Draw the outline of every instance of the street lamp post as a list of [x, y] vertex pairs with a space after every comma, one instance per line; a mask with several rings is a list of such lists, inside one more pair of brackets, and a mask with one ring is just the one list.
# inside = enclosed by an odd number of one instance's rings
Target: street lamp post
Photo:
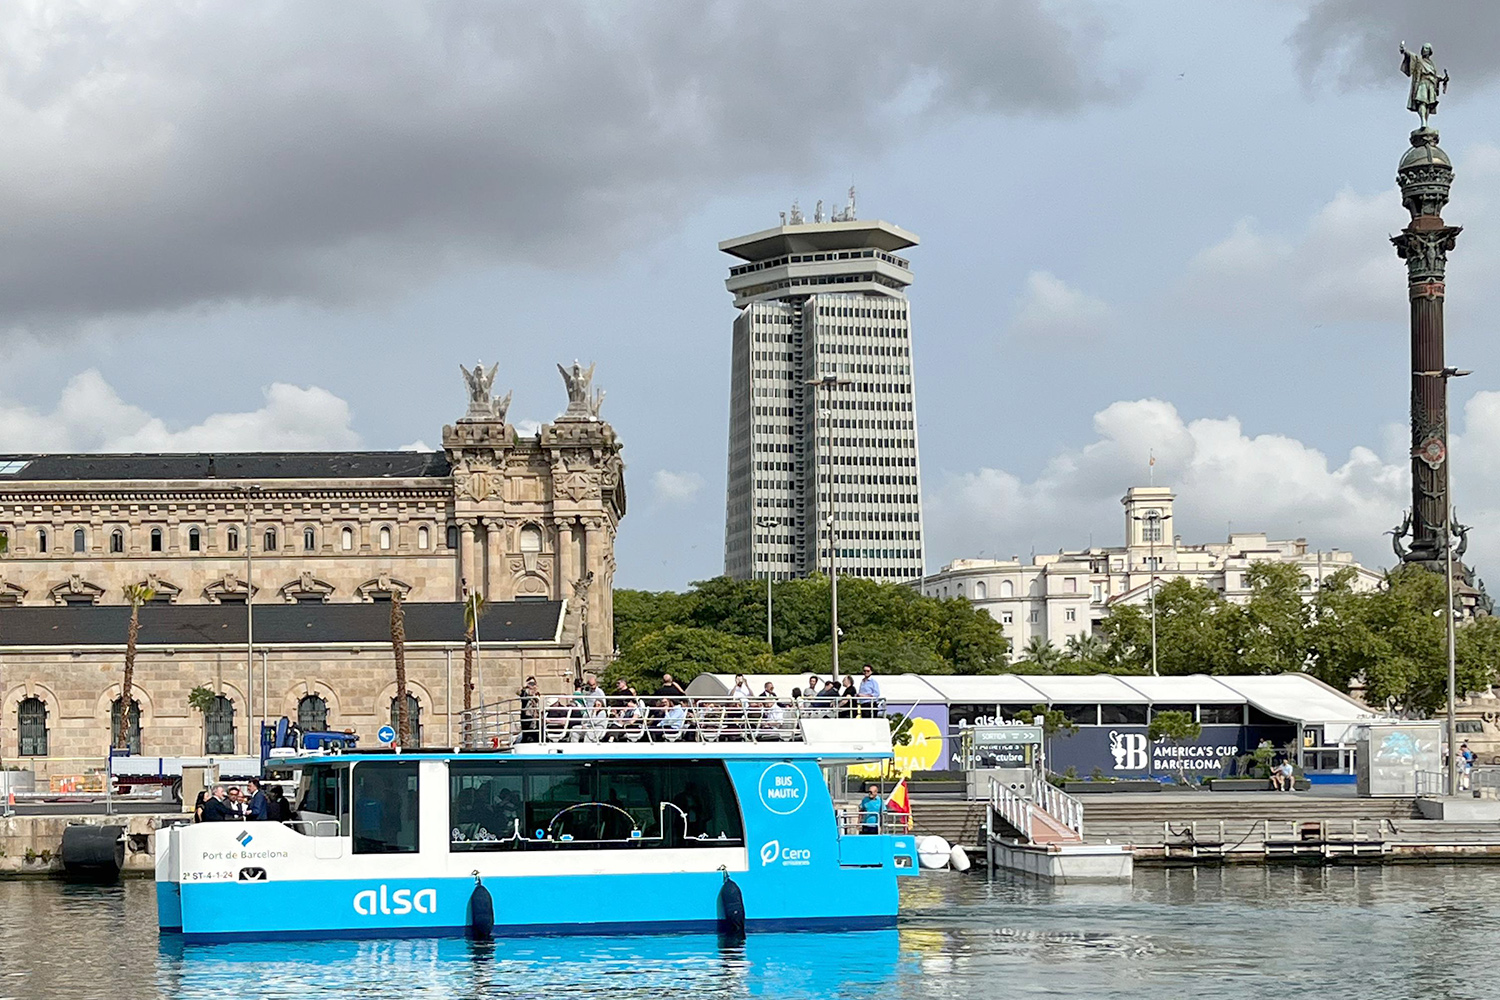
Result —
[[[772, 627], [773, 620], [772, 601], [772, 571], [769, 558], [766, 570], [766, 600], [767, 608], [766, 631], [768, 648], [774, 656], [774, 645]], [[756, 519], [756, 525], [761, 528], [769, 530], [780, 526], [779, 520], [768, 516], [761, 516]]]
[[1143, 515], [1132, 515], [1135, 521], [1147, 523], [1146, 533], [1149, 551], [1148, 559], [1151, 573], [1149, 585], [1151, 632], [1151, 667], [1153, 676], [1158, 676], [1157, 621], [1156, 602], [1157, 562], [1154, 552], [1156, 536], [1162, 531], [1162, 522], [1168, 520], [1171, 516], [1162, 514], [1160, 510], [1150, 509]]
[[[1447, 795], [1456, 795], [1458, 788], [1458, 748], [1455, 730], [1456, 724], [1456, 667], [1454, 594], [1452, 548], [1453, 544], [1453, 515], [1448, 425], [1445, 419], [1443, 427], [1443, 438], [1444, 553], [1446, 593], [1447, 721], [1448, 751], [1447, 782]], [[1467, 376], [1473, 372], [1446, 366], [1440, 370], [1415, 372], [1416, 375], [1443, 379], [1443, 413], [1448, 413], [1448, 383], [1451, 378]]]
[[[825, 414], [821, 405], [816, 408], [824, 418], [828, 434], [829, 480], [827, 528], [829, 544], [829, 559], [831, 607], [831, 670], [833, 682], [836, 687], [839, 677], [838, 578], [837, 567], [837, 530], [836, 507], [837, 485], [834, 458], [834, 438], [831, 413]], [[816, 396], [818, 388], [830, 393], [836, 389], [853, 385], [852, 380], [841, 378], [836, 375], [829, 374], [804, 383], [814, 391], [816, 402], [821, 400]]]

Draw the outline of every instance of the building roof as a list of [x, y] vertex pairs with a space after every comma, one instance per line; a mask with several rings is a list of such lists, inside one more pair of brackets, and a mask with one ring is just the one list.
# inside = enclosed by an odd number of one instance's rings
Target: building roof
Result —
[[1272, 716], [1294, 719], [1304, 722], [1339, 722], [1376, 716], [1371, 708], [1306, 674], [1285, 673], [1277, 675], [1234, 675], [1217, 678], [1228, 688], [1238, 693], [1252, 706]]
[[[1287, 673], [1276, 675], [1175, 676], [1027, 674], [975, 675], [878, 675], [883, 696], [892, 704], [971, 703], [1003, 705], [1066, 704], [1248, 704], [1271, 716], [1301, 723], [1350, 722], [1374, 717], [1377, 713], [1362, 703], [1305, 674]], [[688, 686], [689, 694], [718, 697], [728, 692], [733, 683], [733, 674], [702, 674]], [[804, 682], [806, 675], [746, 675], [756, 694], [769, 679], [781, 695]]]
[[[255, 604], [254, 609], [254, 639], [257, 645], [280, 646], [303, 644], [378, 644], [390, 641], [390, 606], [386, 603], [315, 604]], [[130, 610], [128, 606], [86, 606], [78, 607], [17, 607], [0, 610], [0, 648], [52, 646], [124, 646]], [[139, 646], [243, 645], [246, 641], [246, 612], [243, 604], [166, 605], [148, 604], [140, 609]], [[558, 641], [565, 602], [549, 601], [487, 602], [480, 617], [479, 634], [483, 645], [502, 643], [549, 644]], [[407, 643], [463, 643], [463, 602], [404, 603]]]
[[1086, 675], [1027, 675], [1025, 681], [1042, 693], [1046, 702], [1050, 704], [1145, 704], [1150, 702], [1148, 697], [1132, 687], [1119, 676], [1106, 674]]
[[445, 452], [380, 451], [376, 452], [312, 452], [137, 454], [0, 454], [0, 485], [11, 482], [115, 481], [357, 479], [447, 477], [452, 471]]
[[794, 253], [871, 248], [892, 252], [917, 245], [919, 241], [916, 235], [887, 222], [876, 220], [856, 220], [844, 222], [804, 223], [780, 226], [743, 236], [720, 241], [719, 247], [721, 251], [749, 261], [764, 260]]

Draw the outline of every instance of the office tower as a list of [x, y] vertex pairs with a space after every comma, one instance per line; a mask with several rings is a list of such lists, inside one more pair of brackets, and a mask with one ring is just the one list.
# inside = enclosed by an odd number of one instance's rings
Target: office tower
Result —
[[[904, 292], [913, 279], [908, 262], [896, 253], [917, 244], [917, 236], [886, 222], [856, 220], [852, 188], [848, 205], [824, 220], [821, 204], [810, 222], [794, 204], [780, 226], [720, 243], [720, 249], [744, 262], [731, 267], [726, 284], [740, 310], [733, 327], [726, 519], [725, 573], [735, 578], [788, 578], [829, 571], [829, 524], [837, 532], [837, 567], [839, 574], [896, 582], [923, 576], [922, 523], [909, 303]], [[833, 377], [839, 384], [809, 385]]]

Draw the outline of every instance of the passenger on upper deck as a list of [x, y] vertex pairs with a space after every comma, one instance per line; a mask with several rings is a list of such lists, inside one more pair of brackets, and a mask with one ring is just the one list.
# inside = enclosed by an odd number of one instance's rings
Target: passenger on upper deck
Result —
[[852, 675], [845, 675], [844, 684], [839, 696], [839, 717], [850, 718], [857, 715], [858, 692]]
[[736, 674], [735, 682], [729, 693], [730, 697], [739, 703], [742, 708], [746, 706], [752, 697], [752, 692], [747, 680], [743, 674]]
[[687, 716], [686, 709], [683, 703], [669, 698], [663, 698], [658, 706], [662, 716], [654, 727], [663, 738], [670, 740], [679, 739], [689, 735], [687, 727]]
[[224, 785], [217, 784], [212, 787], [209, 797], [204, 800], [202, 811], [202, 822], [209, 822], [228, 821], [235, 818], [230, 812], [226, 802], [226, 791]]
[[519, 692], [521, 703], [521, 742], [537, 742], [539, 738], [542, 706], [539, 688], [535, 676], [529, 676]]
[[863, 678], [858, 685], [858, 696], [861, 702], [862, 714], [873, 717], [876, 713], [877, 704], [881, 697], [880, 687], [873, 675], [873, 669], [870, 664], [865, 664], [862, 670]]

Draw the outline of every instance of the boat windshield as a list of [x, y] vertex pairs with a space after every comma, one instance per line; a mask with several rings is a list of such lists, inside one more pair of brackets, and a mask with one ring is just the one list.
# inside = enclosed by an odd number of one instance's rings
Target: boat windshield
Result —
[[450, 850], [481, 851], [739, 846], [743, 841], [743, 828], [734, 790], [722, 762], [658, 760], [610, 761], [454, 761], [449, 764], [451, 811]]

